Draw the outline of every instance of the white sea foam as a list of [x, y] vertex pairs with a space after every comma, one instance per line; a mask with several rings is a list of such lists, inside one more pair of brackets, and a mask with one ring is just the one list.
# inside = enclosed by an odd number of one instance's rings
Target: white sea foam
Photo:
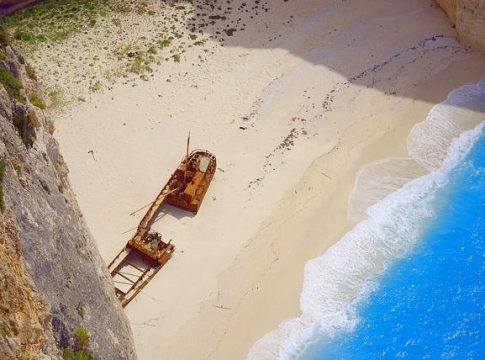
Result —
[[408, 138], [408, 150], [412, 157], [383, 159], [365, 166], [360, 170], [356, 178], [355, 185], [348, 202], [348, 219], [355, 224], [367, 218], [367, 209], [391, 193], [410, 181], [440, 167], [452, 139], [456, 137], [464, 131], [471, 129], [482, 121], [485, 110], [485, 79], [478, 84], [465, 86], [450, 93], [447, 100], [432, 108], [425, 121], [416, 125], [412, 130]]
[[359, 223], [321, 257], [309, 261], [305, 266], [304, 283], [300, 300], [301, 316], [284, 322], [275, 330], [256, 342], [247, 357], [252, 360], [296, 359], [313, 340], [324, 337], [331, 338], [343, 331], [351, 331], [358, 323], [357, 305], [377, 287], [376, 280], [390, 262], [408, 253], [418, 240], [427, 220], [434, 215], [433, 203], [437, 192], [447, 183], [449, 172], [464, 159], [474, 143], [483, 133], [485, 114], [485, 77], [479, 84], [462, 87], [450, 93], [447, 100], [433, 107], [425, 121], [415, 126], [408, 138], [408, 151], [413, 159], [431, 172], [407, 183], [366, 210], [368, 218]]
[[429, 170], [435, 170], [440, 167], [446, 155], [446, 150], [450, 145], [452, 139], [457, 137], [464, 131], [474, 128], [483, 121], [485, 110], [485, 77], [480, 82], [474, 85], [466, 85], [451, 92], [446, 100], [432, 108], [426, 120], [414, 126], [407, 140], [408, 152], [416, 161]]
[[361, 168], [357, 175], [354, 187], [349, 198], [347, 216], [349, 221], [353, 223], [357, 223], [367, 218], [367, 209], [393, 192], [397, 190], [412, 180], [422, 176], [429, 172], [413, 159], [409, 157], [401, 157], [397, 158], [393, 157], [377, 161], [366, 165]]

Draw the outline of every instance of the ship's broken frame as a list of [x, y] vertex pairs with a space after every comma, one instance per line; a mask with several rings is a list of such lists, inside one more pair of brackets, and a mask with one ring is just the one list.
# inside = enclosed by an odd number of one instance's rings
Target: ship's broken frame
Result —
[[123, 307], [127, 305], [148, 283], [170, 258], [175, 249], [173, 243], [163, 241], [162, 236], [156, 232], [151, 232], [151, 227], [160, 212], [162, 206], [166, 203], [185, 210], [197, 213], [216, 170], [216, 157], [207, 150], [195, 150], [188, 154], [189, 138], [187, 144], [187, 154], [169, 180], [153, 202], [140, 223], [134, 236], [130, 239], [125, 247], [108, 266], [115, 285], [115, 292]]

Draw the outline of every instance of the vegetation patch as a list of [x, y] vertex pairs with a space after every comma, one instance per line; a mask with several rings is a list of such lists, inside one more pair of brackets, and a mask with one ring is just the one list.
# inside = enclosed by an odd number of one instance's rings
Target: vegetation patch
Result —
[[159, 47], [162, 48], [170, 46], [173, 39], [173, 37], [167, 37], [169, 38], [164, 38], [158, 41]]
[[172, 55], [172, 57], [174, 61], [174, 62], [179, 63], [180, 63], [180, 61], [181, 59], [179, 54], [176, 54]]
[[8, 45], [9, 45], [10, 39], [8, 32], [7, 32], [3, 26], [0, 26], [0, 45], [2, 45], [4, 47]]
[[[10, 43], [26, 57], [26, 73], [32, 79], [42, 78], [43, 91], [48, 108], [54, 110], [69, 102], [79, 102], [86, 94], [110, 89], [117, 81], [127, 84], [140, 78], [146, 80], [154, 76], [155, 67], [170, 62], [181, 63], [184, 59], [186, 51], [197, 46], [205, 49], [192, 49], [200, 53], [191, 65], [196, 66], [206, 61], [215, 46], [209, 39], [220, 40], [226, 35], [226, 31], [242, 31], [242, 26], [231, 23], [226, 14], [231, 8], [231, 1], [216, 7], [212, 2], [200, 2], [173, 0], [168, 1], [98, 0], [44, 0], [37, 4], [0, 20], [0, 44]], [[45, 105], [41, 102], [36, 103], [42, 109]]]
[[35, 139], [35, 125], [36, 125], [32, 119], [28, 114], [23, 116], [15, 113], [13, 115], [13, 123], [15, 127], [25, 146], [28, 148], [32, 147]]
[[152, 72], [152, 70], [150, 66], [150, 64], [153, 60], [153, 56], [150, 55], [145, 53], [141, 52], [134, 57], [133, 60], [130, 65], [129, 70], [131, 72], [139, 75], [148, 72]]
[[31, 79], [36, 80], [37, 80], [37, 77], [35, 69], [28, 63], [25, 66], [25, 67], [27, 74]]
[[93, 356], [86, 350], [89, 344], [90, 336], [89, 332], [83, 327], [79, 327], [74, 330], [75, 340], [75, 344], [74, 348], [67, 348], [63, 350], [62, 356], [64, 360], [94, 360]]
[[0, 65], [0, 82], [4, 87], [11, 99], [16, 100], [21, 103], [25, 104], [26, 100], [21, 93], [23, 86], [21, 82], [14, 76], [10, 70]]
[[56, 43], [64, 40], [73, 34], [84, 31], [96, 25], [97, 21], [100, 17], [105, 17], [108, 12], [113, 12], [125, 13], [131, 10], [131, 6], [127, 0], [79, 0], [75, 1], [67, 0], [45, 0], [35, 6], [27, 8], [18, 12], [11, 16], [0, 19], [0, 26], [4, 27], [4, 35], [6, 39], [12, 38], [17, 42], [21, 42], [24, 48], [35, 49], [39, 44], [46, 43]]
[[36, 93], [31, 93], [30, 96], [30, 100], [33, 105], [43, 110], [46, 109], [46, 104], [40, 99]]
[[79, 350], [75, 351], [70, 348], [67, 348], [63, 350], [62, 357], [64, 360], [92, 360], [94, 359], [92, 355], [88, 353], [84, 350]]
[[64, 93], [62, 89], [60, 88], [56, 88], [48, 92], [48, 105], [50, 108], [54, 108], [59, 107], [62, 102], [64, 97]]
[[75, 329], [75, 336], [77, 345], [82, 348], [86, 348], [89, 344], [90, 337], [89, 333], [86, 328], [83, 327], [79, 327]]
[[100, 81], [98, 80], [90, 84], [89, 89], [92, 92], [97, 92], [101, 90], [102, 89], [102, 85]]

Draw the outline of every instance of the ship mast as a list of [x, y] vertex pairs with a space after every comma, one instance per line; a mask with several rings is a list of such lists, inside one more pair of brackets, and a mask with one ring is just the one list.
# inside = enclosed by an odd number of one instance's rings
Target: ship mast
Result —
[[185, 165], [184, 174], [184, 184], [186, 181], [186, 175], [188, 168], [189, 151], [190, 137], [190, 131], [189, 131], [187, 140], [186, 153]]

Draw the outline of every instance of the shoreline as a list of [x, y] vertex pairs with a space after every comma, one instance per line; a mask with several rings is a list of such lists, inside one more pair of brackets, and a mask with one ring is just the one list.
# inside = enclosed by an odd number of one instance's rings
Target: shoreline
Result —
[[[425, 167], [427, 171], [416, 176], [403, 185], [397, 186], [386, 196], [375, 202], [368, 210], [368, 216], [357, 224], [326, 252], [306, 263], [303, 290], [300, 298], [302, 315], [285, 322], [254, 345], [248, 358], [252, 360], [271, 358], [266, 355], [279, 353], [278, 359], [334, 357], [343, 355], [348, 357], [355, 353], [361, 356], [380, 348], [408, 351], [407, 346], [412, 329], [421, 326], [436, 341], [430, 345], [440, 350], [449, 338], [439, 336], [441, 324], [431, 330], [427, 323], [440, 318], [442, 310], [437, 310], [431, 318], [428, 311], [437, 303], [432, 294], [440, 293], [439, 289], [450, 289], [450, 293], [438, 295], [441, 302], [450, 306], [448, 320], [452, 326], [458, 326], [454, 310], [462, 304], [451, 293], [462, 293], [461, 287], [455, 290], [454, 285], [462, 278], [451, 275], [468, 270], [469, 262], [449, 255], [460, 251], [450, 252], [449, 246], [464, 249], [472, 253], [479, 250], [475, 231], [465, 238], [461, 237], [462, 245], [454, 243], [457, 229], [463, 229], [461, 222], [466, 218], [473, 225], [480, 221], [480, 182], [480, 153], [483, 152], [485, 119], [484, 94], [485, 76], [481, 81], [454, 89], [443, 102], [432, 108], [425, 120], [415, 125], [408, 137], [410, 160]], [[465, 206], [452, 200], [453, 193], [475, 191], [475, 196], [467, 199], [475, 206]], [[398, 341], [391, 343], [381, 334], [393, 332]], [[416, 151], [430, 148], [431, 143], [439, 156], [430, 158], [428, 151]], [[387, 189], [389, 177], [382, 179], [375, 177], [375, 181]], [[429, 349], [418, 346], [412, 350], [428, 356]], [[392, 157], [390, 161], [402, 165], [401, 158]], [[436, 271], [445, 276], [439, 280], [434, 277]], [[455, 262], [454, 271], [449, 271], [449, 262]], [[403, 284], [403, 279], [414, 279], [408, 284]], [[442, 214], [454, 212], [453, 218]], [[422, 317], [413, 316], [415, 309]], [[480, 328], [476, 322], [470, 329]], [[475, 343], [471, 342], [466, 345], [471, 349]], [[472, 279], [476, 270], [468, 273]], [[449, 277], [451, 284], [444, 285]], [[427, 271], [429, 279], [422, 275]], [[402, 167], [398, 177], [404, 173]], [[436, 257], [436, 251], [443, 252]]]
[[[365, 145], [359, 155], [355, 156], [345, 174], [340, 179], [340, 184], [334, 184], [335, 188], [341, 186], [342, 179], [345, 183], [344, 188], [335, 190], [334, 194], [327, 199], [312, 200], [315, 204], [315, 216], [311, 220], [311, 225], [302, 225], [300, 229], [307, 232], [307, 238], [305, 244], [315, 245], [315, 249], [320, 247], [321, 251], [318, 255], [300, 259], [285, 258], [286, 263], [280, 265], [279, 273], [295, 271], [299, 273], [298, 283], [300, 290], [297, 294], [284, 288], [285, 284], [274, 285], [270, 283], [278, 276], [276, 273], [268, 274], [266, 285], [267, 298], [259, 300], [262, 308], [264, 303], [278, 303], [279, 299], [294, 297], [301, 301], [301, 289], [304, 277], [303, 271], [309, 261], [324, 256], [326, 251], [354, 229], [358, 223], [348, 221], [344, 224], [337, 222], [347, 217], [348, 205], [342, 200], [350, 198], [350, 193], [360, 171], [369, 165], [392, 159], [408, 159], [418, 166], [406, 151], [406, 143], [408, 136], [415, 125], [425, 120], [433, 104], [416, 103], [418, 107], [403, 105], [406, 110], [402, 115], [408, 119], [399, 124], [392, 130], [382, 135], [377, 135]], [[463, 85], [474, 84], [483, 78], [484, 72], [483, 63], [471, 61], [468, 68], [463, 71], [462, 63], [455, 63], [443, 72], [449, 72], [457, 69], [457, 77], [449, 78], [444, 81], [441, 73], [435, 74], [427, 83], [423, 83], [416, 88], [417, 92], [434, 90], [438, 97], [442, 96], [440, 102], [445, 101], [449, 93]], [[298, 328], [299, 322], [285, 327], [280, 333], [276, 333], [277, 328], [288, 320], [294, 320], [302, 315], [299, 303], [287, 301], [287, 305], [291, 304], [291, 312], [287, 307], [282, 309], [278, 317], [285, 319], [278, 321], [277, 317], [265, 320], [263, 324], [266, 328], [261, 335], [273, 335], [271, 339], [281, 344], [279, 336], [285, 336], [287, 331], [294, 327]], [[312, 182], [311, 178], [319, 180], [319, 174], [324, 167], [316, 165], [324, 160], [320, 158], [309, 168], [302, 180], [306, 185]], [[270, 350], [265, 347], [256, 350], [249, 359], [269, 359], [276, 358], [274, 353], [269, 354], [257, 351]], [[298, 228], [298, 219], [284, 225], [277, 236], [284, 237], [285, 228]], [[293, 342], [283, 342], [291, 351], [284, 354], [288, 356], [292, 351], [301, 350]], [[415, 174], [406, 182], [431, 174], [421, 167], [424, 172]], [[349, 133], [358, 134], [362, 132], [364, 128], [354, 128]], [[335, 216], [327, 217], [329, 208], [339, 213]], [[308, 318], [300, 321], [305, 326]], [[262, 337], [249, 341], [253, 344]], [[310, 295], [307, 288], [307, 302]], [[328, 324], [327, 331], [331, 328], [332, 324]], [[246, 326], [254, 327], [254, 323]], [[391, 192], [397, 192], [398, 187]], [[317, 299], [319, 294], [313, 294]], [[326, 303], [330, 308], [332, 303]], [[224, 353], [229, 353], [229, 347]], [[238, 345], [231, 343], [233, 347]], [[400, 122], [398, 117], [395, 121]], [[291, 240], [285, 239], [280, 242]], [[245, 334], [242, 330], [240, 335]], [[416, 117], [407, 116], [411, 114]], [[308, 250], [307, 255], [312, 252]]]
[[[125, 309], [133, 328], [139, 359], [151, 359], [162, 352], [171, 359], [211, 359], [244, 358], [253, 343], [285, 319], [297, 316], [304, 265], [310, 259], [320, 255], [350, 229], [346, 214], [348, 197], [358, 171], [364, 165], [384, 157], [405, 155], [405, 140], [413, 124], [423, 120], [431, 107], [442, 100], [450, 90], [466, 83], [477, 82], [485, 73], [485, 56], [462, 47], [454, 41], [445, 16], [437, 9], [426, 9], [426, 4], [384, 4], [376, 14], [362, 3], [325, 8], [316, 2], [298, 10], [294, 28], [284, 33], [290, 49], [299, 39], [298, 50], [286, 51], [284, 44], [267, 49], [228, 45], [207, 61], [203, 69], [195, 70], [188, 64], [198, 53], [188, 54], [188, 60], [158, 68], [151, 81], [137, 80], [136, 87], [117, 85], [110, 91], [92, 94], [88, 100], [55, 115], [58, 141], [71, 172], [70, 178], [86, 220], [107, 263], [124, 245], [143, 214], [129, 216], [130, 212], [151, 200], [159, 191], [183, 155], [187, 129], [191, 129], [194, 146], [206, 148], [217, 155], [219, 167], [198, 215], [193, 217], [170, 207], [154, 228], [176, 244], [176, 253], [139, 296]], [[407, 30], [397, 46], [389, 32], [389, 19], [398, 16], [399, 25], [421, 18], [419, 5], [435, 19]], [[320, 22], [330, 16], [326, 11], [345, 22], [347, 32], [332, 34], [333, 25]], [[437, 33], [446, 35], [424, 42], [422, 58], [405, 50]], [[289, 7], [275, 14], [275, 23], [293, 10]], [[348, 12], [348, 5], [363, 13], [364, 20]], [[377, 74], [367, 72], [376, 61], [382, 65]], [[361, 73], [363, 78], [352, 83], [345, 76]], [[329, 32], [329, 40], [323, 43], [315, 34]], [[365, 36], [382, 27], [378, 34], [366, 41]], [[349, 49], [341, 44], [355, 44], [356, 37], [361, 42]], [[365, 58], [372, 50], [377, 60]], [[327, 63], [315, 62], [323, 56]], [[258, 36], [259, 30], [246, 36]]]
[[[264, 228], [243, 252], [230, 268], [220, 278], [221, 287], [234, 288], [228, 284], [236, 279], [243, 264], [251, 266], [263, 246], [269, 246], [280, 250], [277, 265], [269, 265], [270, 269], [264, 273], [263, 280], [257, 280], [260, 276], [255, 276], [255, 283], [261, 290], [259, 294], [251, 293], [245, 296], [231, 322], [236, 324], [223, 330], [232, 336], [225, 341], [224, 346], [211, 353], [208, 358], [223, 359], [230, 354], [239, 354], [238, 358], [242, 358], [252, 345], [264, 335], [276, 329], [282, 321], [300, 316], [299, 302], [303, 280], [303, 272], [306, 261], [322, 255], [355, 225], [347, 221], [347, 202], [355, 180], [360, 169], [370, 163], [392, 157], [407, 157], [406, 140], [413, 126], [425, 119], [433, 104], [406, 99], [409, 104], [400, 106], [405, 110], [393, 119], [394, 125], [393, 130], [376, 135], [350, 154], [346, 153], [324, 155], [316, 159], [305, 172], [300, 181], [287, 192], [279, 207], [261, 227]], [[462, 64], [456, 63], [416, 87], [416, 93], [433, 91], [437, 96], [437, 103], [446, 99], [448, 92], [462, 85], [477, 82], [485, 73], [485, 67], [480, 58], [465, 63], [470, 66], [464, 70]], [[332, 179], [322, 176], [322, 172], [328, 171], [330, 164], [344, 159], [345, 169], [340, 170], [341, 174]], [[365, 123], [350, 129], [346, 136], [350, 142], [367, 130]], [[294, 205], [300, 194], [305, 192], [308, 202], [304, 206], [304, 212], [299, 209], [294, 209]], [[285, 218], [275, 225], [274, 221], [291, 208], [296, 218]], [[441, 74], [456, 70], [461, 70], [456, 77], [448, 77], [444, 80]], [[321, 184], [323, 179], [324, 184], [308, 192], [308, 186]], [[268, 312], [267, 304], [273, 304], [274, 308]], [[199, 319], [198, 325], [202, 328], [205, 324]], [[261, 240], [267, 236], [271, 236], [271, 240]], [[251, 313], [256, 310], [260, 312], [256, 315]], [[193, 331], [194, 322], [189, 325]], [[330, 215], [328, 209], [333, 209]]]

